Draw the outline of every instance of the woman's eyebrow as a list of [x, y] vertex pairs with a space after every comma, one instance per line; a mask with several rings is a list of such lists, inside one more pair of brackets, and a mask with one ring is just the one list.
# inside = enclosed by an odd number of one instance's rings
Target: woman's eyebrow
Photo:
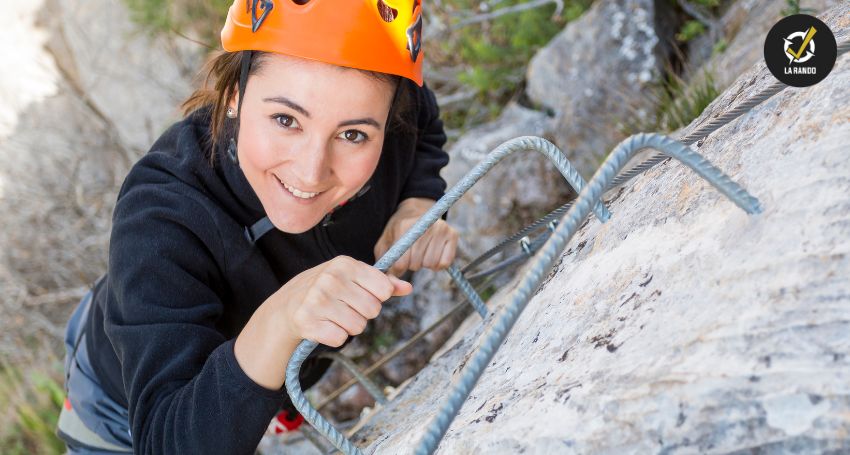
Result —
[[[293, 101], [283, 96], [277, 96], [262, 99], [265, 102], [272, 102], [282, 104], [287, 106], [309, 118], [312, 118], [309, 112], [301, 106]], [[362, 124], [371, 125], [380, 130], [382, 126], [377, 121], [370, 117], [348, 120], [339, 123], [338, 127], [357, 125]]]
[[263, 102], [273, 102], [283, 104], [302, 114], [308, 118], [311, 117], [309, 112], [305, 109], [293, 101], [285, 97], [281, 96], [275, 96], [277, 97], [264, 98]]
[[370, 117], [355, 119], [343, 121], [344, 122], [339, 123], [338, 127], [348, 126], [355, 125], [364, 124], [371, 125], [380, 130], [381, 126], [377, 121]]

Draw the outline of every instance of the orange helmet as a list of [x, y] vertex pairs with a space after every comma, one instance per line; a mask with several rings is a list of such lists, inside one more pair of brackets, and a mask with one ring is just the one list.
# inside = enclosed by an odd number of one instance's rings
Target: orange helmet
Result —
[[231, 6], [221, 36], [222, 46], [227, 51], [256, 50], [283, 54], [320, 61], [336, 65], [397, 75], [410, 79], [422, 87], [422, 66], [421, 35], [422, 27], [421, 0], [235, 0]]

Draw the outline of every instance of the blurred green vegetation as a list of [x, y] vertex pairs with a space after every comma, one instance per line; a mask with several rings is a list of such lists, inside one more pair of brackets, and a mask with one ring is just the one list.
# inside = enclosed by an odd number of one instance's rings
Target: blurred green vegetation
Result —
[[656, 125], [655, 129], [670, 132], [685, 126], [698, 117], [703, 111], [721, 93], [717, 87], [712, 73], [705, 70], [688, 81], [684, 80], [674, 72], [668, 71], [667, 77], [659, 93], [656, 115]]
[[[678, 31], [675, 35], [676, 40], [680, 43], [686, 43], [708, 31], [708, 24], [706, 20], [711, 21], [715, 19], [724, 3], [729, 3], [728, 0], [668, 0], [673, 4], [675, 8], [683, 10], [690, 19], [683, 21]], [[695, 11], [701, 17], [694, 17], [690, 14], [690, 10]], [[684, 7], [689, 6], [689, 8]]]
[[46, 455], [59, 454], [65, 452], [65, 445], [56, 435], [56, 426], [64, 399], [64, 393], [61, 383], [61, 363], [54, 360], [51, 373], [53, 377], [37, 372], [37, 369], [26, 369], [32, 373], [25, 374], [21, 368], [0, 363], [0, 409], [4, 413], [11, 414], [13, 418], [3, 420], [12, 424], [0, 429], [0, 446], [4, 455], [20, 455], [41, 454]]
[[149, 33], [174, 33], [191, 38], [211, 48], [218, 48], [218, 37], [229, 7], [232, 1], [224, 0], [123, 0], [130, 10], [133, 20], [142, 25]]
[[815, 9], [807, 8], [803, 8], [801, 4], [803, 0], [785, 0], [786, 8], [781, 12], [783, 16], [793, 15], [798, 14], [809, 14], [811, 15], [816, 13]]
[[[437, 43], [433, 43], [429, 57], [436, 67], [459, 67], [463, 69], [457, 74], [458, 81], [474, 92], [474, 103], [468, 103], [469, 109], [459, 109], [454, 116], [446, 120], [450, 128], [488, 120], [496, 116], [507, 102], [520, 94], [527, 64], [536, 51], [550, 41], [567, 23], [581, 15], [590, 5], [591, 0], [565, 0], [563, 10], [557, 15], [554, 3], [520, 12], [502, 15], [491, 20], [463, 26], [439, 36]], [[473, 0], [455, 0], [447, 3], [452, 5], [455, 11], [463, 11], [467, 15], [476, 14], [475, 7], [482, 2]], [[500, 1], [497, 8], [502, 9], [526, 2], [521, 0]], [[466, 121], [471, 114], [472, 122]], [[445, 18], [448, 23], [452, 23], [451, 19]]]
[[686, 42], [690, 41], [699, 35], [706, 31], [706, 27], [702, 23], [697, 20], [687, 20], [683, 25], [680, 30], [676, 35], [676, 39], [681, 42]]

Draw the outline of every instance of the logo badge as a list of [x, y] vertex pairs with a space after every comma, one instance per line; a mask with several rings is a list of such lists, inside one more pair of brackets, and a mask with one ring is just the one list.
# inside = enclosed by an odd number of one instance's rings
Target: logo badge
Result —
[[803, 14], [798, 14], [784, 18], [774, 25], [767, 35], [764, 46], [764, 56], [767, 67], [776, 78], [785, 84], [796, 87], [805, 87], [813, 85], [824, 79], [833, 68], [837, 55], [837, 47], [835, 37], [827, 25], [815, 17]]
[[422, 20], [421, 12], [416, 15], [416, 18], [412, 24], [406, 29], [407, 43], [406, 48], [409, 52], [412, 61], [415, 62], [420, 52], [421, 48]]
[[[273, 0], [253, 0], [250, 6], [250, 11], [252, 19], [252, 32], [257, 32], [257, 31], [264, 21], [269, 13], [274, 8]], [[258, 3], [262, 12], [260, 16], [257, 15], [258, 9]], [[248, 1], [246, 0], [246, 10], [249, 8]]]

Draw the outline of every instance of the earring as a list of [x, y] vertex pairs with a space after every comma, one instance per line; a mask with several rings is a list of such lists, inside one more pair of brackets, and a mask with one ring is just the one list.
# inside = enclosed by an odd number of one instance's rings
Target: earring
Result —
[[236, 112], [232, 107], [228, 107], [226, 111], [226, 117], [232, 119], [236, 118]]

